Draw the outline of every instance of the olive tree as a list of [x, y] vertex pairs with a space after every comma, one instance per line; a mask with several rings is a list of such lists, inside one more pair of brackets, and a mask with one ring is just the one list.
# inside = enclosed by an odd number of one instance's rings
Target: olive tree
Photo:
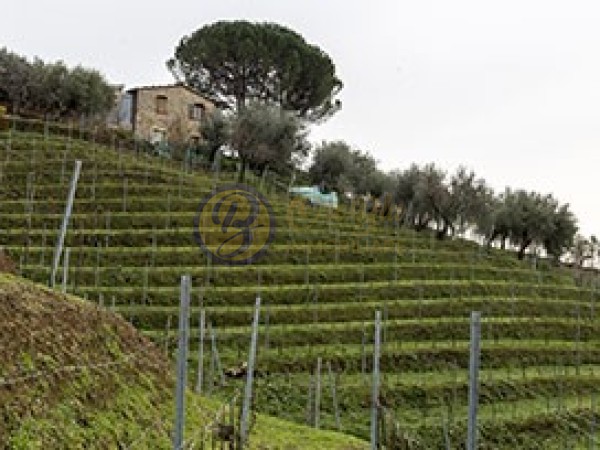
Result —
[[[281, 173], [286, 171], [289, 167], [307, 156], [310, 147], [306, 138], [307, 134], [304, 122], [294, 114], [283, 110], [279, 106], [261, 102], [252, 102], [245, 108], [237, 112], [231, 119], [231, 135], [230, 142], [232, 147], [237, 150], [242, 164], [248, 164], [262, 171], [269, 167]], [[245, 171], [241, 171], [242, 176]]]
[[73, 115], [85, 114], [89, 116], [108, 112], [114, 103], [114, 92], [112, 88], [98, 71], [79, 66], [70, 69], [62, 62], [48, 63], [36, 58], [32, 62], [3, 48], [0, 51], [0, 101], [8, 103], [16, 113], [25, 111], [57, 118]]
[[231, 137], [231, 120], [219, 110], [215, 109], [209, 113], [203, 115], [200, 122], [200, 135], [202, 139], [201, 148], [207, 155], [210, 162], [213, 162], [217, 153], [222, 147], [228, 143]]

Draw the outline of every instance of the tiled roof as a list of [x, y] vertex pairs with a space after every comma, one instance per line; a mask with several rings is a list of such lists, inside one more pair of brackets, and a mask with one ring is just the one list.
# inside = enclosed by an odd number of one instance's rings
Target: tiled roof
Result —
[[189, 86], [188, 86], [181, 82], [176, 83], [164, 85], [152, 85], [142, 86], [131, 88], [127, 90], [128, 93], [141, 90], [165, 89], [170, 88], [176, 88], [180, 87], [184, 88], [197, 95], [202, 96], [202, 94], [198, 92]]

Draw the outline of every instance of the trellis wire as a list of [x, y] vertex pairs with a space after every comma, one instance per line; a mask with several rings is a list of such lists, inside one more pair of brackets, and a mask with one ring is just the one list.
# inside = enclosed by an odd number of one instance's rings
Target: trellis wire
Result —
[[[210, 322], [208, 322], [208, 329], [211, 341], [212, 356], [214, 363], [214, 368], [219, 376], [220, 384], [222, 387], [225, 383], [224, 373], [222, 369], [220, 358], [218, 351], [216, 333], [214, 325]], [[214, 383], [214, 377], [213, 380]]]
[[128, 185], [128, 178], [124, 176], [123, 181], [122, 201], [122, 210], [124, 213], [127, 212], [127, 205]]
[[341, 424], [339, 407], [337, 397], [337, 389], [336, 376], [332, 369], [331, 362], [328, 360], [327, 365], [330, 383], [332, 394], [332, 400], [336, 427], [338, 431], [341, 431]]
[[171, 322], [171, 315], [169, 315], [166, 322], [165, 329], [165, 339], [164, 348], [165, 356], [169, 358], [169, 346]]
[[311, 427], [313, 423], [313, 416], [314, 418], [313, 411], [313, 383], [314, 379], [313, 375], [309, 371], [308, 378], [308, 384], [307, 382], [308, 389], [307, 394], [306, 417], [306, 424]]
[[110, 210], [107, 210], [105, 214], [105, 247], [107, 248], [109, 247], [110, 237], [111, 224], [110, 223], [111, 218], [111, 214]]
[[27, 382], [41, 378], [45, 376], [47, 377], [54, 376], [61, 373], [66, 373], [79, 371], [94, 370], [100, 368], [105, 368], [113, 366], [120, 365], [130, 362], [135, 355], [131, 354], [126, 354], [119, 360], [113, 360], [105, 362], [90, 364], [85, 364], [65, 365], [51, 369], [45, 370], [41, 370], [18, 377], [10, 378], [0, 378], [0, 387], [12, 386], [21, 383]]
[[362, 326], [361, 347], [361, 372], [363, 376], [363, 378], [366, 374], [366, 326], [364, 322], [363, 322]]

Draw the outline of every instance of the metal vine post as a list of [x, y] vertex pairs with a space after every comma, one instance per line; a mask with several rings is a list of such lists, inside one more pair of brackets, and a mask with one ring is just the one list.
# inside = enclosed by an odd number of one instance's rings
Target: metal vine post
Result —
[[51, 288], [55, 288], [56, 276], [58, 266], [63, 250], [64, 242], [71, 214], [76, 190], [82, 166], [81, 160], [76, 160], [70, 187], [62, 223], [55, 249], [49, 284]]

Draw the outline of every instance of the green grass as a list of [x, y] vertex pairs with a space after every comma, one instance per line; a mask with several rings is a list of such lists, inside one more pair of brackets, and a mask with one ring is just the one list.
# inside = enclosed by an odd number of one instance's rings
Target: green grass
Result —
[[[67, 297], [13, 276], [0, 274], [0, 296], [3, 301], [0, 313], [2, 323], [10, 326], [10, 333], [0, 333], [0, 345], [3, 364], [0, 374], [0, 397], [3, 413], [0, 420], [0, 442], [8, 449], [81, 448], [172, 448], [171, 436], [174, 417], [174, 383], [169, 363], [154, 345], [144, 339], [123, 320], [75, 297]], [[367, 447], [363, 441], [340, 433], [319, 431], [258, 413], [253, 420], [249, 448], [311, 448], [362, 449]], [[186, 397], [186, 449], [193, 445], [211, 445], [214, 425], [222, 420], [219, 412], [226, 408], [222, 399], [201, 396], [188, 391]], [[237, 403], [234, 415], [240, 411]]]
[[[182, 172], [182, 164], [129, 153], [62, 137], [19, 133], [0, 136], [0, 243], [13, 257], [25, 277], [45, 282], [74, 159], [83, 158], [83, 170], [66, 245], [72, 248], [68, 291], [115, 310], [163, 348], [175, 349], [179, 276], [188, 272], [193, 278], [191, 366], [196, 367], [200, 303], [216, 330], [216, 343], [223, 366], [238, 365], [246, 359], [254, 298], [260, 292], [263, 304], [259, 333], [258, 370], [269, 375], [257, 378], [257, 409], [299, 423], [306, 423], [309, 378], [319, 356], [338, 374], [342, 429], [366, 439], [369, 429], [369, 368], [371, 361], [374, 310], [381, 309], [386, 319], [382, 359], [382, 392], [390, 419], [388, 432], [397, 425], [396, 444], [408, 448], [439, 448], [443, 446], [443, 416], [453, 413], [446, 430], [454, 449], [464, 442], [469, 325], [469, 312], [476, 309], [483, 313], [481, 448], [561, 448], [588, 443], [592, 396], [600, 387], [598, 325], [599, 284], [592, 279], [578, 286], [569, 270], [554, 268], [544, 260], [535, 271], [530, 262], [517, 260], [513, 251], [486, 249], [458, 237], [437, 241], [432, 232], [414, 233], [390, 218], [381, 218], [344, 206], [335, 211], [292, 203], [268, 181], [265, 186], [277, 220], [276, 237], [264, 258], [251, 267], [222, 267], [210, 264], [193, 239], [193, 221], [199, 202], [214, 186], [232, 182], [237, 174], [223, 172], [219, 180], [201, 170]], [[335, 439], [316, 434], [286, 448], [335, 448]], [[330, 390], [324, 388], [322, 425], [335, 429]], [[238, 383], [214, 391], [224, 402]], [[26, 202], [27, 177], [33, 171], [33, 199]], [[564, 411], [546, 407], [548, 398], [553, 406], [562, 397], [565, 402]], [[284, 422], [281, 435], [303, 434]], [[361, 374], [363, 362], [367, 365], [367, 379]], [[258, 187], [260, 181], [251, 176], [249, 181]], [[277, 426], [268, 419], [264, 429]], [[207, 355], [204, 369], [211, 369]]]

